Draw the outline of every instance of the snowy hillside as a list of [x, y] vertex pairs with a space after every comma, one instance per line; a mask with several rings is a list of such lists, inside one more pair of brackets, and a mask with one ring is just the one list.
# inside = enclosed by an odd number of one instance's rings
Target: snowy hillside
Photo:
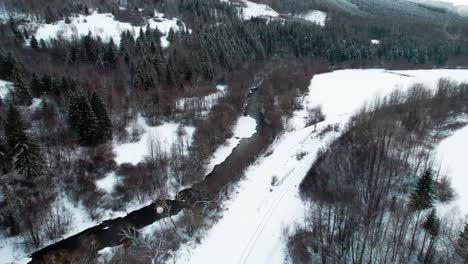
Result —
[[[261, 158], [245, 172], [245, 181], [240, 182], [236, 195], [224, 204], [225, 211], [222, 217], [206, 234], [199, 245], [194, 243], [185, 246], [176, 253], [177, 263], [283, 263], [285, 257], [284, 228], [302, 223], [300, 218], [305, 214], [303, 202], [298, 195], [298, 187], [320, 149], [340, 134], [332, 131], [323, 137], [317, 133], [329, 125], [337, 124], [341, 126], [347, 122], [349, 117], [365, 103], [377, 96], [386, 95], [396, 88], [405, 89], [415, 83], [424, 83], [433, 88], [440, 78], [447, 77], [457, 81], [468, 81], [468, 70], [436, 70], [390, 71], [378, 69], [370, 70], [344, 70], [318, 75], [312, 79], [308, 95], [302, 102], [305, 109], [319, 105], [322, 105], [326, 120], [318, 125], [317, 129], [305, 126], [306, 110], [297, 111], [289, 123], [289, 129], [271, 146], [269, 155]], [[276, 184], [271, 184], [274, 176], [278, 179]]]
[[227, 2], [231, 2], [239, 5], [239, 6], [242, 10], [242, 14], [244, 19], [248, 20], [255, 17], [278, 17], [279, 15], [277, 12], [267, 5], [263, 4], [261, 4], [246, 0], [234, 1], [226, 0], [222, 0], [220, 1]]
[[117, 21], [112, 14], [95, 12], [87, 16], [81, 14], [75, 17], [72, 17], [69, 24], [62, 20], [52, 24], [42, 24], [30, 23], [27, 27], [32, 29], [35, 33], [35, 37], [39, 40], [42, 39], [46, 41], [57, 38], [70, 39], [87, 35], [90, 31], [93, 36], [97, 37], [99, 36], [103, 41], [107, 42], [112, 38], [115, 44], [119, 45], [121, 33], [128, 30], [137, 38], [141, 28], [145, 30], [147, 25], [153, 29], [157, 28], [163, 35], [161, 38], [161, 43], [163, 47], [167, 47], [169, 44], [167, 40], [167, 35], [171, 28], [175, 31], [179, 31], [178, 20], [175, 18], [168, 19], [161, 13], [155, 12], [154, 17], [147, 19], [146, 24], [141, 26], [133, 26], [129, 23]]
[[468, 185], [468, 165], [465, 154], [468, 147], [468, 125], [462, 129], [456, 131], [450, 136], [442, 141], [436, 149], [437, 160], [442, 165], [441, 170], [442, 174], [448, 175], [458, 196], [448, 207], [453, 207], [463, 216], [468, 216], [468, 193], [466, 189]]
[[323, 26], [325, 26], [327, 15], [326, 13], [318, 10], [313, 10], [306, 13], [298, 15], [295, 16], [303, 19], [317, 24]]

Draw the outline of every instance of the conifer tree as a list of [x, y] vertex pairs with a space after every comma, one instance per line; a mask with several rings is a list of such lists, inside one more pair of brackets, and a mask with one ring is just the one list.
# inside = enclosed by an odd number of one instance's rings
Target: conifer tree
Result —
[[14, 77], [14, 86], [13, 99], [16, 104], [29, 106], [32, 102], [32, 98], [29, 92], [29, 90], [25, 83], [25, 81], [21, 72], [20, 69], [16, 68], [15, 70]]
[[116, 49], [117, 49], [112, 38], [111, 38], [109, 43], [106, 46], [103, 56], [103, 60], [105, 64], [105, 66], [110, 67], [114, 66], [115, 65], [116, 57]]
[[22, 34], [13, 18], [10, 18], [9, 23], [10, 29], [14, 36], [17, 43], [20, 44], [24, 42], [23, 34]]
[[43, 96], [42, 95], [42, 88], [41, 81], [36, 73], [34, 73], [33, 72], [32, 77], [30, 84], [30, 89], [32, 96], [37, 97]]
[[30, 40], [30, 44], [33, 49], [37, 50], [39, 49], [39, 45], [37, 40], [34, 35], [32, 35]]
[[172, 27], [171, 27], [168, 33], [167, 40], [168, 42], [172, 43], [174, 41], [175, 33]]
[[466, 223], [462, 232], [460, 232], [458, 240], [456, 249], [456, 253], [458, 254], [461, 259], [461, 263], [466, 264], [468, 264], [468, 222], [467, 225]]
[[5, 138], [4, 137], [0, 137], [0, 175], [3, 174], [7, 173], [9, 169], [9, 160], [7, 143]]
[[41, 95], [48, 94], [49, 94], [52, 89], [52, 77], [47, 74], [43, 74], [43, 75], [40, 82], [41, 86], [41, 90], [40, 93]]
[[433, 188], [434, 182], [431, 170], [428, 170], [424, 172], [423, 176], [419, 178], [417, 182], [416, 187], [411, 195], [410, 200], [410, 208], [415, 211], [421, 211], [432, 207], [434, 198], [433, 199], [434, 189]]
[[92, 146], [97, 143], [97, 139], [96, 135], [97, 131], [97, 120], [95, 115], [87, 99], [84, 95], [76, 95], [69, 99], [68, 115], [68, 119], [70, 127], [75, 133], [77, 135], [78, 141], [81, 145], [88, 146]]
[[106, 108], [103, 102], [99, 96], [94, 92], [91, 97], [91, 106], [97, 120], [97, 131], [96, 135], [100, 142], [104, 142], [112, 139], [112, 124], [110, 119]]
[[7, 121], [5, 125], [5, 133], [7, 140], [9, 157], [11, 161], [14, 170], [27, 179], [33, 180], [42, 174], [44, 166], [44, 160], [38, 142], [26, 133], [24, 122], [19, 111], [15, 107], [11, 106], [9, 107], [7, 115]]
[[29, 35], [26, 29], [27, 28], [23, 28], [23, 35], [25, 39], [29, 39]]
[[40, 48], [42, 49], [46, 49], [47, 47], [47, 45], [45, 41], [43, 41], [45, 40], [41, 38], [39, 42], [40, 44]]

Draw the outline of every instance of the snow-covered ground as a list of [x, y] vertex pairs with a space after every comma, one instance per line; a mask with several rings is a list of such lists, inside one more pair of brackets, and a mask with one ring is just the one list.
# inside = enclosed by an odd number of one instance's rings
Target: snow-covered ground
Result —
[[229, 0], [220, 0], [223, 2], [228, 2], [239, 3], [239, 4], [242, 8], [242, 14], [244, 19], [247, 20], [257, 17], [278, 17], [279, 15], [278, 13], [269, 6], [265, 4], [256, 3], [251, 1], [245, 0], [235, 0], [237, 1]]
[[[300, 223], [304, 214], [304, 205], [298, 195], [298, 186], [313, 162], [319, 150], [336, 137], [339, 133], [331, 132], [323, 138], [318, 137], [313, 127], [305, 127], [306, 110], [296, 111], [289, 123], [289, 128], [271, 147], [272, 154], [261, 158], [245, 172], [245, 179], [239, 183], [237, 194], [230, 200], [223, 203], [226, 210], [221, 218], [206, 234], [199, 245], [192, 243], [184, 246], [175, 254], [177, 263], [283, 263], [286, 256], [283, 228], [291, 227], [295, 223]], [[456, 81], [468, 81], [468, 70], [442, 70], [388, 71], [379, 69], [369, 70], [344, 70], [318, 75], [312, 79], [308, 94], [303, 101], [304, 108], [322, 105], [327, 120], [317, 125], [317, 131], [330, 124], [345, 124], [353, 113], [377, 96], [384, 96], [396, 88], [405, 89], [415, 83], [423, 83], [434, 87], [440, 77], [448, 77]], [[278, 184], [273, 187], [271, 183], [273, 175], [278, 178]]]
[[464, 6], [468, 5], [468, 0], [416, 0], [419, 2], [425, 2], [429, 3], [440, 2], [447, 3], [451, 4], [455, 6]]
[[378, 45], [382, 42], [379, 40], [375, 39], [371, 39], [371, 44], [376, 45]]
[[[448, 205], [450, 208], [449, 212], [459, 212], [459, 215], [464, 216], [468, 216], [468, 192], [466, 188], [468, 185], [468, 163], [466, 157], [466, 151], [468, 148], [468, 125], [463, 128], [456, 131], [450, 136], [441, 141], [436, 150], [436, 159], [438, 163], [440, 163], [442, 174], [448, 175], [457, 194], [457, 196], [453, 202]], [[449, 208], [445, 208], [446, 211]]]
[[208, 116], [209, 112], [213, 106], [217, 104], [218, 100], [222, 97], [225, 96], [226, 92], [227, 86], [223, 85], [216, 85], [217, 92], [201, 97], [195, 97], [183, 98], [179, 99], [176, 103], [176, 107], [178, 111], [186, 112], [192, 110], [201, 112], [201, 116], [204, 117]]
[[115, 172], [111, 172], [107, 174], [106, 173], [105, 177], [96, 181], [96, 186], [107, 193], [111, 193], [113, 192], [116, 185], [119, 181], [119, 177]]
[[1, 99], [5, 98], [8, 94], [13, 88], [13, 83], [1, 80], [0, 81], [0, 97]]
[[43, 39], [46, 41], [57, 38], [70, 39], [87, 35], [90, 31], [94, 37], [99, 36], [104, 42], [108, 42], [112, 38], [116, 45], [120, 45], [120, 37], [121, 33], [128, 30], [137, 38], [141, 28], [145, 31], [147, 24], [153, 29], [157, 28], [163, 35], [161, 38], [161, 43], [163, 47], [167, 47], [169, 43], [167, 40], [167, 35], [171, 27], [174, 31], [178, 31], [180, 28], [177, 24], [177, 18], [165, 18], [164, 14], [156, 12], [153, 18], [147, 19], [146, 24], [142, 26], [133, 26], [129, 23], [126, 23], [115, 20], [114, 16], [109, 13], [99, 13], [96, 11], [87, 16], [81, 14], [71, 18], [71, 23], [67, 24], [64, 19], [52, 24], [38, 24], [34, 21], [27, 26], [35, 31], [35, 36], [38, 40]]
[[225, 144], [220, 147], [214, 152], [212, 157], [207, 167], [207, 173], [210, 173], [216, 165], [221, 164], [232, 152], [235, 147], [239, 144], [241, 140], [245, 138], [249, 138], [256, 133], [256, 127], [257, 125], [255, 119], [249, 116], [242, 116], [238, 118], [238, 119], [234, 127], [233, 136], [225, 142]]
[[[152, 142], [164, 153], [169, 154], [171, 150], [172, 145], [176, 143], [179, 137], [178, 132], [180, 124], [171, 122], [164, 123], [158, 126], [150, 127], [142, 116], [138, 116], [137, 120], [135, 125], [143, 132], [139, 140], [135, 142], [114, 145], [114, 150], [116, 154], [115, 161], [119, 164], [130, 163], [135, 165], [142, 161], [149, 153], [149, 147]], [[181, 138], [187, 147], [190, 145], [195, 128], [191, 126], [182, 126], [183, 130], [185, 131]]]
[[[175, 123], [164, 123], [161, 125], [152, 127], [148, 125], [143, 117], [139, 116], [136, 121], [136, 125], [141, 129], [143, 133], [138, 141], [133, 143], [119, 144], [115, 143], [114, 148], [116, 155], [116, 162], [120, 164], [128, 162], [134, 164], [142, 161], [149, 151], [147, 144], [152, 141], [156, 142], [162, 152], [169, 154], [171, 150], [171, 145], [178, 141], [179, 124]], [[98, 224], [101, 220], [125, 216], [127, 213], [140, 208], [149, 204], [151, 201], [144, 203], [133, 202], [127, 205], [124, 211], [98, 210], [100, 215], [100, 219], [92, 220], [84, 206], [80, 204], [73, 204], [66, 195], [62, 195], [57, 202], [68, 210], [72, 221], [71, 228], [63, 237], [68, 237]], [[26, 257], [26, 254], [20, 246], [21, 238], [11, 238], [5, 239], [0, 233], [0, 264], [9, 263], [27, 263], [30, 259]], [[119, 176], [114, 172], [110, 172], [101, 179], [96, 181], [96, 186], [107, 194], [111, 194], [119, 180]], [[194, 127], [188, 126], [183, 126], [184, 133], [181, 138], [188, 147], [191, 142], [192, 136], [194, 131]], [[42, 99], [38, 99], [33, 102], [33, 108], [41, 103]], [[53, 243], [55, 241], [47, 241], [46, 245]]]
[[26, 255], [21, 247], [21, 241], [22, 241], [20, 237], [10, 238], [7, 239], [0, 235], [0, 264], [24, 264], [28, 263], [31, 259]]
[[327, 15], [325, 12], [317, 10], [312, 10], [308, 12], [303, 14], [297, 15], [296, 16], [303, 19], [317, 24], [321, 26], [325, 26]]

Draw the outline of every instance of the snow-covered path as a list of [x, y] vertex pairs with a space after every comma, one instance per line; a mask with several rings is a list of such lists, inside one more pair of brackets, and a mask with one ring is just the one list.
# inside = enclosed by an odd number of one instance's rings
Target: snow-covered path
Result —
[[[285, 245], [284, 228], [291, 227], [294, 223], [301, 224], [304, 213], [304, 206], [298, 194], [298, 186], [310, 167], [321, 147], [339, 134], [331, 132], [322, 139], [314, 132], [314, 127], [305, 127], [306, 110], [296, 112], [289, 124], [289, 128], [272, 146], [273, 153], [260, 159], [246, 171], [244, 180], [239, 183], [237, 194], [223, 205], [227, 209], [220, 220], [207, 233], [200, 245], [186, 245], [176, 253], [178, 263], [283, 263], [286, 256]], [[438, 79], [445, 77], [458, 81], [468, 81], [468, 70], [426, 70], [390, 72], [378, 69], [370, 70], [345, 70], [314, 76], [309, 89], [309, 94], [304, 100], [303, 104], [310, 107], [321, 104], [327, 119], [317, 126], [317, 131], [329, 124], [345, 124], [349, 117], [365, 103], [378, 96], [382, 96], [389, 93], [396, 88], [404, 89], [417, 82], [435, 87]], [[272, 176], [278, 177], [278, 186], [271, 186]]]

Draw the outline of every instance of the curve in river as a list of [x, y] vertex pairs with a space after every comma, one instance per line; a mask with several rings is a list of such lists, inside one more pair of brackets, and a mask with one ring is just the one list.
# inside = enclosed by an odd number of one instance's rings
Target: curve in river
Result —
[[[234, 169], [247, 162], [249, 162], [256, 157], [255, 147], [251, 145], [256, 145], [259, 135], [266, 126], [260, 109], [258, 89], [262, 83], [261, 81], [250, 90], [245, 108], [244, 115], [248, 115], [254, 118], [257, 123], [257, 132], [251, 138], [243, 138], [224, 162], [214, 167], [212, 172], [206, 176], [204, 180], [196, 184], [191, 188], [180, 191], [175, 200], [157, 200], [147, 206], [132, 212], [123, 217], [107, 220], [98, 225], [85, 230], [77, 234], [41, 249], [31, 254], [31, 259], [30, 264], [41, 263], [50, 263], [53, 261], [60, 263], [66, 262], [77, 251], [86, 247], [94, 240], [94, 249], [99, 250], [108, 247], [114, 247], [122, 244], [126, 241], [122, 237], [122, 232], [130, 227], [140, 229], [153, 223], [161, 219], [178, 214], [184, 208], [188, 208], [195, 202], [200, 199], [210, 198], [222, 191], [225, 186], [230, 182], [235, 180], [242, 176], [238, 169]], [[156, 207], [161, 207], [165, 210], [158, 215]]]

